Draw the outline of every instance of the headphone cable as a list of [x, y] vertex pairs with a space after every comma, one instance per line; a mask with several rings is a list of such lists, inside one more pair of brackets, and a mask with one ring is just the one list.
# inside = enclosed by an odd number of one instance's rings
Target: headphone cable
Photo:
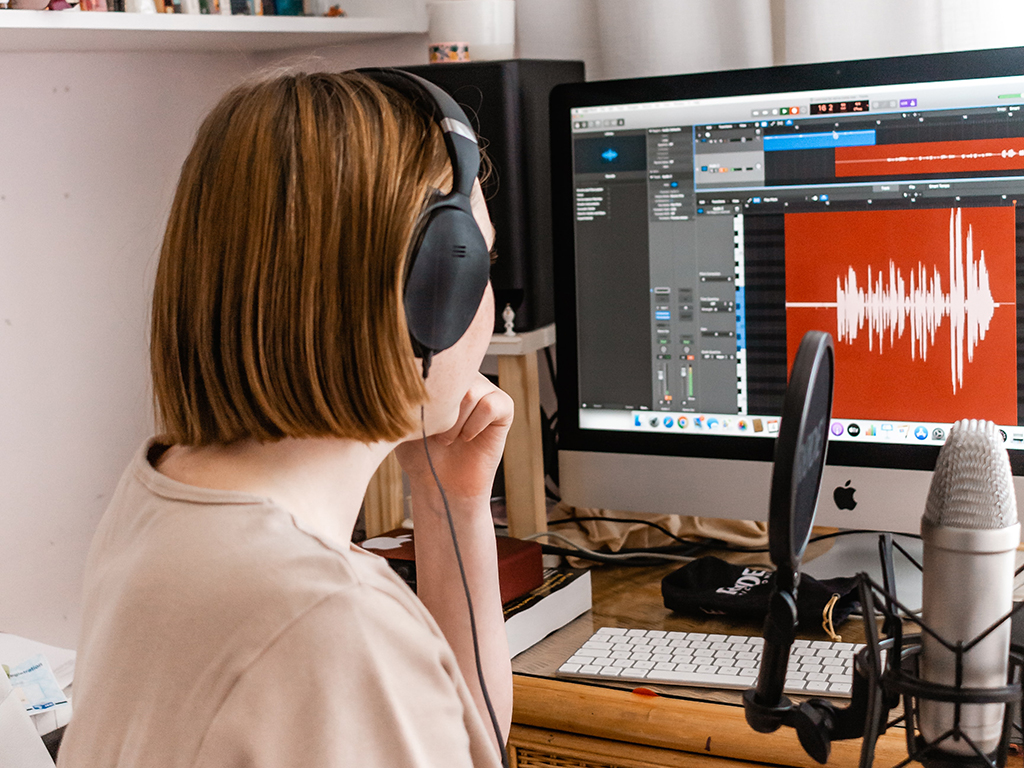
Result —
[[504, 768], [509, 768], [507, 748], [488, 691], [483, 672], [473, 606], [471, 596], [449, 504], [446, 495], [431, 458], [425, 429], [424, 406], [421, 404], [421, 427], [423, 444], [429, 467], [436, 485], [440, 493], [444, 508], [466, 599], [477, 674], [482, 693], [494, 733], [497, 739], [502, 764]]

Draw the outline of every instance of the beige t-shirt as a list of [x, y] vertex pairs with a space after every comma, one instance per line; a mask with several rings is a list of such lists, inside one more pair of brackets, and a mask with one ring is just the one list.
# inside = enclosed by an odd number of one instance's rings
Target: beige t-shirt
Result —
[[74, 681], [73, 716], [60, 749], [60, 768], [159, 767], [223, 768], [373, 766], [498, 766], [492, 738], [474, 704], [451, 649], [425, 607], [380, 558], [351, 545], [339, 545], [304, 527], [286, 511], [257, 495], [195, 488], [170, 479], [153, 469], [146, 444], [129, 466], [97, 531], [86, 567], [84, 618]]

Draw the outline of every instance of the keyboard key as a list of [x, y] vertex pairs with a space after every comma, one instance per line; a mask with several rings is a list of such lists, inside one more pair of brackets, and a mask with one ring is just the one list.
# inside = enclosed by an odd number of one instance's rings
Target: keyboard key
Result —
[[647, 677], [648, 669], [624, 668], [619, 676], [620, 678], [642, 679]]
[[808, 681], [806, 685], [806, 690], [810, 691], [821, 692], [827, 691], [829, 688], [829, 683], [826, 681]]
[[678, 672], [660, 672], [648, 676], [648, 680], [652, 681], [656, 680], [662, 682], [674, 682], [678, 684], [696, 686], [707, 686], [720, 688], [739, 689], [749, 688], [756, 684], [756, 677], [748, 676], [713, 674], [683, 673]]
[[610, 650], [605, 650], [582, 647], [577, 651], [575, 655], [578, 656], [594, 658], [607, 658], [610, 654]]
[[585, 665], [580, 668], [579, 672], [582, 674], [592, 674], [596, 675], [599, 674], [602, 667], [595, 665]]
[[570, 663], [565, 663], [559, 668], [559, 672], [565, 674], [573, 673], [579, 671], [582, 665], [578, 664]]

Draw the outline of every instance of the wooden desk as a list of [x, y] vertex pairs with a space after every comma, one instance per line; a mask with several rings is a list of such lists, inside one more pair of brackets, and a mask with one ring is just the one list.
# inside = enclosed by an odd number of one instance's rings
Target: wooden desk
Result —
[[[766, 763], [811, 768], [818, 765], [801, 748], [794, 731], [785, 728], [771, 735], [757, 734], [747, 726], [739, 692], [668, 686], [649, 686], [650, 694], [634, 693], [636, 683], [589, 684], [555, 678], [555, 670], [594, 630], [606, 625], [682, 631], [714, 631], [729, 634], [760, 634], [760, 626], [717, 617], [708, 621], [676, 615], [663, 607], [659, 580], [678, 566], [637, 569], [602, 566], [593, 570], [594, 609], [513, 660], [514, 700], [513, 725], [509, 741], [514, 767], [564, 766], [591, 768], [651, 768], [655, 766], [717, 768]], [[875, 766], [894, 766], [906, 757], [904, 735], [901, 729], [889, 729], [877, 742]], [[857, 766], [860, 756], [861, 740], [835, 741], [829, 766]], [[850, 619], [841, 629], [845, 639], [855, 642], [863, 636], [859, 620]], [[800, 635], [812, 639], [827, 639], [821, 630]]]

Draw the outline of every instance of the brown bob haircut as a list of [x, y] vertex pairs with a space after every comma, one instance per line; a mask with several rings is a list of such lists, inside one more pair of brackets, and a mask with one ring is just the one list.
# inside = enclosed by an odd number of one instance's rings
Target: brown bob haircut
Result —
[[251, 438], [266, 441], [287, 437], [347, 437], [366, 442], [401, 439], [415, 427], [414, 411], [427, 397], [407, 332], [402, 302], [405, 265], [416, 222], [431, 192], [452, 175], [438, 126], [406, 97], [364, 75], [352, 72], [337, 74], [286, 74], [245, 84], [227, 94], [204, 121], [183, 167], [162, 247], [153, 296], [151, 362], [157, 418], [164, 442], [195, 446]]

